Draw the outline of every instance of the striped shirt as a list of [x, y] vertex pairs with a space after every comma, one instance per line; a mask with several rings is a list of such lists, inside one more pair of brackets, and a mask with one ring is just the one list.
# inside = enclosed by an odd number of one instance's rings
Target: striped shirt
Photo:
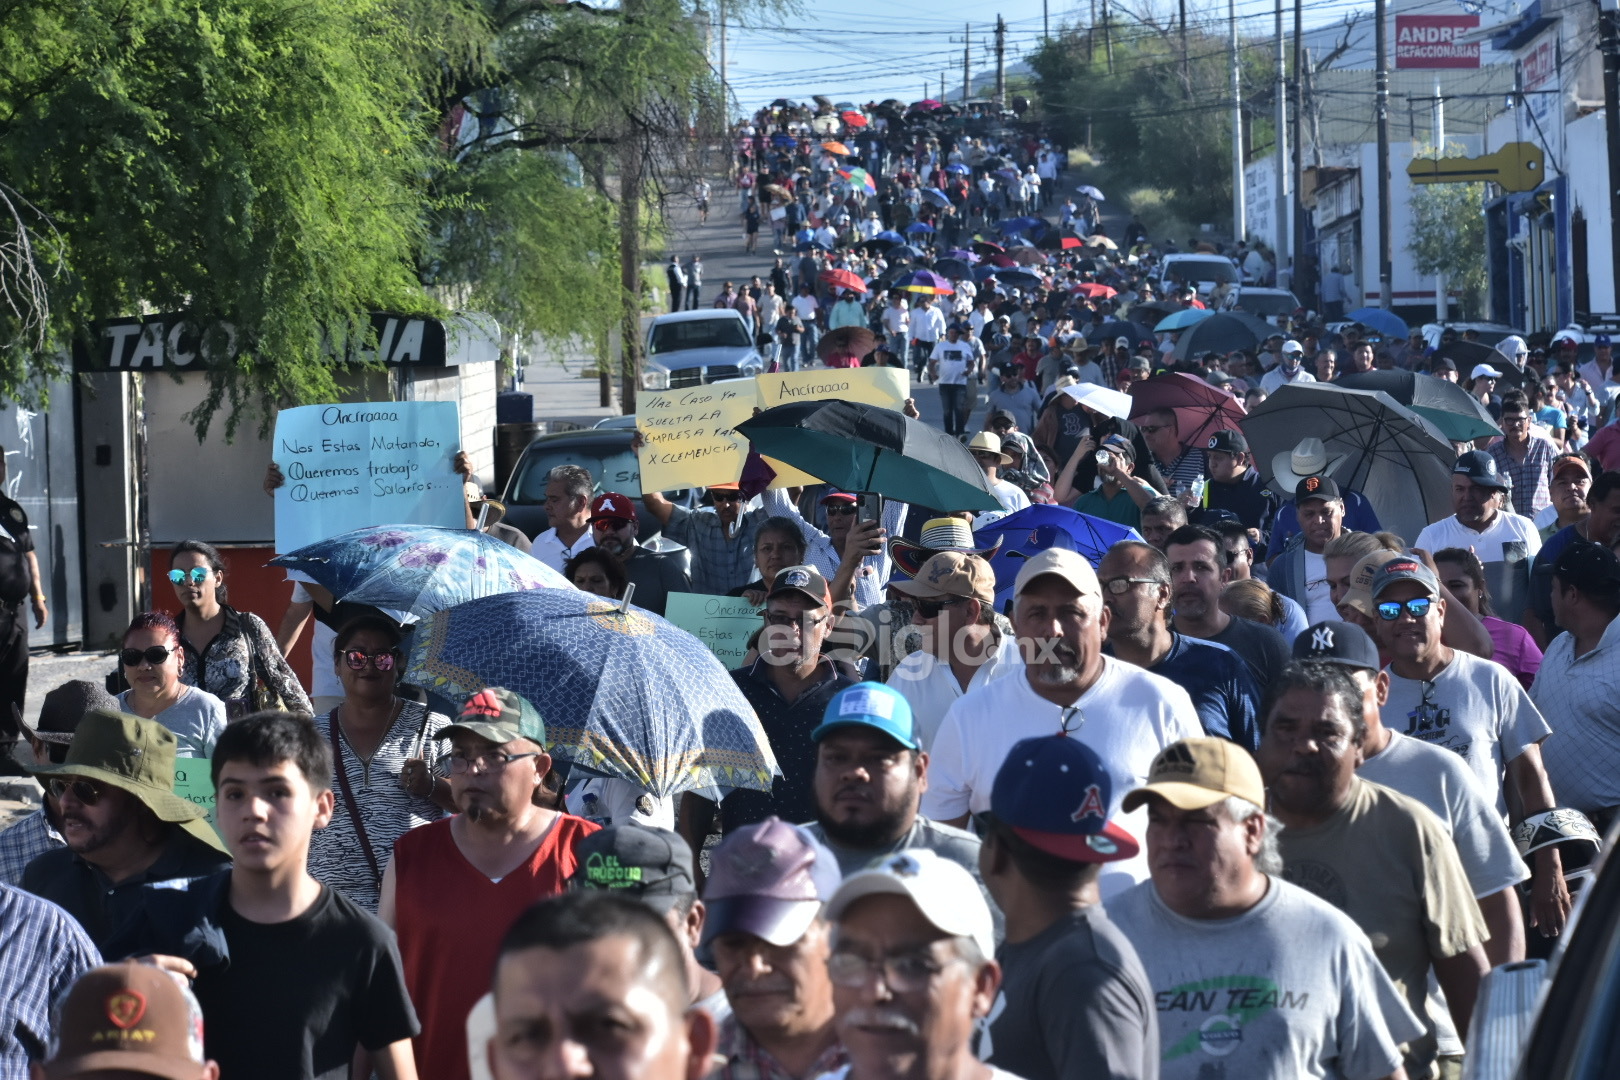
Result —
[[[445, 812], [430, 800], [407, 793], [398, 782], [405, 760], [424, 757], [437, 776], [436, 766], [448, 746], [433, 736], [452, 721], [416, 702], [404, 701], [397, 717], [369, 760], [361, 760], [339, 728], [340, 747], [334, 749], [334, 769], [341, 766], [360, 811], [371, 850], [379, 870], [386, 869], [396, 840], [408, 830], [441, 819]], [[379, 885], [354, 825], [350, 807], [334, 770], [334, 810], [330, 824], [312, 835], [307, 866], [312, 877], [344, 894], [354, 903], [375, 915], [380, 899]], [[330, 713], [316, 718], [315, 725], [325, 738], [330, 736]]]
[[29, 1061], [43, 1061], [51, 1043], [51, 1006], [80, 976], [103, 962], [99, 952], [79, 924], [62, 908], [9, 885], [0, 885], [0, 927], [4, 927], [4, 947], [0, 949], [0, 1076], [10, 1080], [22, 1080], [29, 1075]]
[[1577, 658], [1574, 654], [1574, 636], [1565, 631], [1548, 646], [1530, 693], [1538, 710], [1557, 724], [1555, 736], [1541, 745], [1545, 769], [1559, 805], [1575, 807], [1589, 816], [1620, 805], [1620, 712], [1613, 703], [1620, 700], [1620, 619], [1612, 620], [1594, 648]]
[[1550, 466], [1560, 452], [1554, 443], [1543, 437], [1531, 433], [1523, 461], [1514, 460], [1503, 439], [1494, 440], [1487, 451], [1496, 462], [1500, 472], [1507, 474], [1512, 482], [1512, 511], [1526, 517], [1531, 517], [1551, 504], [1549, 481]]
[[740, 515], [731, 536], [727, 537], [718, 512], [708, 509], [693, 511], [673, 505], [670, 518], [663, 530], [665, 537], [690, 549], [692, 553], [691, 584], [694, 592], [722, 595], [752, 580], [755, 574], [754, 553], [755, 531], [769, 514], [764, 510], [752, 510]]
[[37, 856], [47, 851], [66, 846], [65, 840], [52, 825], [42, 807], [0, 833], [0, 884], [19, 885], [25, 866]]
[[[771, 1053], [758, 1044], [733, 1015], [720, 1025], [715, 1055], [724, 1061], [713, 1073], [715, 1080], [798, 1080]], [[845, 1067], [848, 1062], [847, 1053], [840, 1042], [835, 1041], [821, 1053], [803, 1075], [807, 1077], [818, 1077]]]
[[1205, 478], [1206, 470], [1204, 450], [1190, 447], [1170, 463], [1156, 462], [1161, 474], [1167, 482], [1170, 494], [1179, 495], [1189, 490], [1195, 482]]

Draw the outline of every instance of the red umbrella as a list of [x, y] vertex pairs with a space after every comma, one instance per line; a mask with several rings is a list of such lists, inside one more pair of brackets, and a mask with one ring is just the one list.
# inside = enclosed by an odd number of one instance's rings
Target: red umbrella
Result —
[[859, 113], [853, 112], [845, 112], [840, 114], [840, 117], [847, 126], [854, 128], [862, 128], [868, 125], [869, 122], [865, 116]]
[[1168, 409], [1176, 415], [1178, 438], [1183, 447], [1203, 447], [1214, 432], [1227, 429], [1238, 430], [1246, 412], [1241, 402], [1229, 393], [1183, 371], [1159, 375], [1134, 383], [1129, 390], [1133, 403], [1130, 416], [1132, 420], [1151, 412]]
[[845, 289], [863, 293], [867, 292], [868, 288], [864, 280], [852, 271], [845, 269], [830, 269], [820, 273], [817, 280], [840, 289]]
[[1082, 282], [1073, 287], [1072, 292], [1092, 298], [1114, 298], [1118, 291], [1111, 287], [1095, 282]]
[[985, 261], [997, 267], [1008, 268], [1014, 267], [1020, 264], [1013, 258], [1004, 254], [997, 253], [990, 256]]

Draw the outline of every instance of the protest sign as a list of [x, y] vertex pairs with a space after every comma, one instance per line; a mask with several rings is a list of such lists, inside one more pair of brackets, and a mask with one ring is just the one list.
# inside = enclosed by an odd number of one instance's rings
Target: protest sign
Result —
[[673, 592], [668, 595], [665, 617], [667, 621], [695, 636], [729, 669], [740, 666], [747, 651], [749, 638], [763, 625], [759, 610], [744, 598], [706, 594]]
[[342, 532], [382, 524], [410, 524], [458, 528], [465, 526], [463, 483], [451, 466], [460, 442], [458, 410], [454, 402], [383, 402], [374, 403], [314, 405], [282, 410], [276, 422], [273, 457], [286, 481], [276, 492], [275, 550], [283, 554]]
[[[747, 440], [735, 432], [735, 426], [751, 417], [756, 409], [766, 409], [793, 401], [848, 400], [900, 410], [909, 394], [909, 371], [896, 368], [854, 368], [769, 374], [750, 379], [730, 380], [692, 388], [652, 392], [643, 390], [638, 396], [637, 426], [643, 438], [640, 461], [643, 490], [657, 491], [735, 481], [740, 477], [747, 452]], [[772, 487], [799, 486], [817, 482], [815, 477], [767, 459], [777, 475]]]
[[209, 823], [217, 828], [216, 805], [216, 796], [211, 777], [211, 759], [197, 758], [178, 758], [175, 767], [174, 794], [205, 809]]

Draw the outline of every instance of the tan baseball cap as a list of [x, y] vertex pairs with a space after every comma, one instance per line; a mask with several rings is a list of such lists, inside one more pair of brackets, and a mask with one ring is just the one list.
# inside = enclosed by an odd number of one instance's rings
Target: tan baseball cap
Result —
[[1350, 575], [1350, 588], [1340, 603], [1353, 608], [1368, 618], [1375, 618], [1375, 611], [1371, 591], [1371, 584], [1378, 573], [1386, 564], [1399, 559], [1411, 558], [1398, 551], [1380, 550], [1366, 555], [1356, 563]]
[[1243, 747], [1224, 739], [1209, 736], [1181, 740], [1164, 749], [1151, 763], [1147, 784], [1128, 793], [1122, 801], [1122, 810], [1129, 812], [1146, 803], [1149, 794], [1158, 795], [1179, 809], [1189, 811], [1204, 809], [1230, 796], [1235, 796], [1263, 808], [1266, 804], [1265, 787], [1256, 761]]
[[1024, 563], [1015, 580], [1014, 595], [1020, 594], [1033, 579], [1046, 575], [1056, 575], [1069, 583], [1082, 595], [1101, 595], [1101, 588], [1094, 569], [1086, 558], [1078, 552], [1066, 549], [1048, 548]]
[[906, 595], [927, 599], [947, 596], [975, 599], [984, 604], [993, 604], [996, 590], [995, 575], [985, 560], [969, 552], [946, 551], [935, 554], [922, 564], [915, 578], [910, 580], [891, 579], [890, 586]]

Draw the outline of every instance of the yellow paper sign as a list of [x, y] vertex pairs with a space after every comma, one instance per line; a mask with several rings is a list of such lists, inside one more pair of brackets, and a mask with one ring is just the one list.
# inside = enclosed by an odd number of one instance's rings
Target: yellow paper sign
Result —
[[[734, 429], [758, 410], [795, 401], [846, 400], [900, 410], [909, 394], [909, 371], [896, 368], [854, 368], [771, 374], [689, 388], [661, 391], [643, 391], [638, 394], [637, 427], [643, 438], [640, 459], [642, 489], [656, 491], [729, 482], [739, 479], [747, 454], [747, 440]], [[799, 486], [817, 482], [817, 478], [767, 458], [777, 475], [772, 487]]]

